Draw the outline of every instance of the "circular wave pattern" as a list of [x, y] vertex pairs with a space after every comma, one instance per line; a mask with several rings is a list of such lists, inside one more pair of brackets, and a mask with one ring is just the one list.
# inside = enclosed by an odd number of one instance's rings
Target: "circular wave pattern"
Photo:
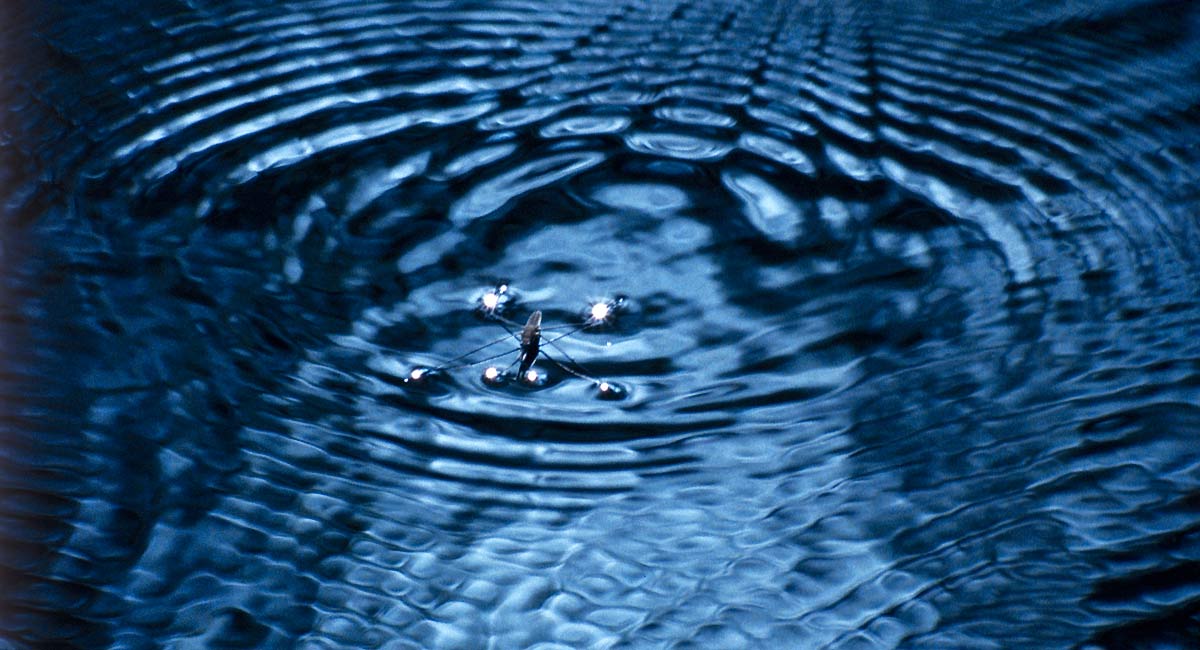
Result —
[[[0, 631], [28, 647], [736, 648], [741, 647], [1185, 647], [1200, 636], [1199, 531], [1200, 315], [1196, 210], [1200, 205], [1200, 11], [1181, 3], [969, 4], [926, 12], [907, 3], [627, 2], [156, 2], [136, 10], [99, 0], [69, 10], [14, 3], [2, 28], [5, 227], [4, 402], [0, 560], [10, 597], [0, 609]], [[541, 309], [549, 325], [576, 324], [587, 301], [628, 295], [628, 307], [612, 325], [578, 333], [547, 349], [629, 389], [624, 401], [597, 401], [588, 383], [542, 361], [549, 380], [536, 389], [486, 387], [477, 368], [454, 369], [426, 388], [404, 381], [412, 367], [437, 366], [506, 332], [475, 309], [481, 292], [501, 280], [513, 286], [513, 318]]]

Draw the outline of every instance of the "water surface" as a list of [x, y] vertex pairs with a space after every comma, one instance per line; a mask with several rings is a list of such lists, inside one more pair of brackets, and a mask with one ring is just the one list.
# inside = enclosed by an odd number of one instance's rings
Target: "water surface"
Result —
[[[293, 2], [88, 0], [67, 5], [22, 1], [5, 8], [0, 52], [2, 232], [0, 516], [0, 645], [35, 648], [1193, 648], [1200, 638], [1200, 111], [1200, 11], [1189, 3], [878, 3], [717, 1]], [[477, 367], [451, 370], [420, 387], [404, 380], [415, 366], [436, 366], [505, 333], [476, 309], [482, 293], [502, 280], [513, 287], [507, 313], [518, 322], [538, 308], [549, 325], [577, 323], [589, 301], [628, 296], [619, 320], [560, 340], [561, 352], [629, 391], [622, 401], [598, 400], [592, 384], [543, 361], [544, 386], [489, 388]]]

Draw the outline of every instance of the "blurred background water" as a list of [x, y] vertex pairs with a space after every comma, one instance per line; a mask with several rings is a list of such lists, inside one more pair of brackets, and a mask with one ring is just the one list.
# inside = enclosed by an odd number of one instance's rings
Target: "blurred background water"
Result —
[[[1200, 641], [1200, 4], [1185, 2], [1029, 2], [1005, 3], [520, 0], [477, 1], [9, 0], [0, 11], [0, 346], [0, 648], [38, 648], [1198, 648]], [[403, 381], [412, 367], [436, 365], [505, 333], [474, 309], [483, 290], [507, 280], [514, 321], [539, 308], [549, 324], [575, 323], [589, 300], [628, 296], [619, 321], [559, 341], [564, 351], [629, 392], [623, 401], [599, 401], [589, 383], [542, 363], [549, 381], [537, 389], [486, 387], [475, 367], [448, 372], [426, 387]]]

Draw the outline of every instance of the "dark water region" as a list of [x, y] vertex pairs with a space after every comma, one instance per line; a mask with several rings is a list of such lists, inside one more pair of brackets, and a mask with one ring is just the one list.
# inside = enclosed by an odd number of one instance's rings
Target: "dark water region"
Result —
[[[1184, 2], [984, 3], [522, 0], [501, 1], [197, 0], [21, 2], [0, 9], [0, 199], [0, 648], [856, 648], [1200, 648], [1200, 4]], [[436, 366], [506, 333], [477, 310], [485, 290], [504, 280], [512, 288], [506, 313], [517, 323], [541, 309], [547, 327], [579, 322], [590, 301], [628, 296], [620, 318], [557, 342], [590, 373], [626, 388], [623, 400], [598, 400], [594, 385], [542, 359], [543, 386], [488, 386], [480, 366], [449, 369], [427, 382], [405, 382], [413, 368]]]

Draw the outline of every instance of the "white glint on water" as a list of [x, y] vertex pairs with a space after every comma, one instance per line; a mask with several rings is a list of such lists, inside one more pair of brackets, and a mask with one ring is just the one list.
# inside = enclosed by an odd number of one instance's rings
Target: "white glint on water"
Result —
[[592, 305], [589, 312], [592, 320], [596, 322], [603, 322], [608, 318], [611, 312], [609, 304], [605, 302], [597, 302]]

